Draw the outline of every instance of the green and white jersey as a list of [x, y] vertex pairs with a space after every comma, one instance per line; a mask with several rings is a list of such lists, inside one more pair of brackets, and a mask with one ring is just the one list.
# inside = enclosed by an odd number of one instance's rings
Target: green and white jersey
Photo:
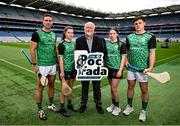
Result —
[[64, 71], [73, 71], [75, 68], [74, 56], [75, 46], [75, 42], [70, 42], [64, 41], [58, 45], [58, 49], [60, 57], [61, 56], [63, 56], [64, 67]]
[[156, 40], [155, 36], [150, 33], [144, 32], [146, 33], [140, 34], [136, 34], [134, 33], [127, 36], [126, 41], [126, 45], [128, 52], [128, 61], [130, 65], [141, 68], [142, 69], [148, 68], [149, 66], [149, 56], [150, 50], [154, 50], [156, 47]]
[[120, 41], [118, 42], [116, 42], [106, 41], [105, 45], [106, 43], [107, 55], [106, 63], [105, 63], [108, 68], [117, 69], [119, 69], [120, 63], [121, 65], [121, 60], [123, 55], [126, 55], [126, 47], [124, 43]]
[[50, 31], [51, 32], [46, 32], [41, 29], [39, 30], [38, 31], [33, 33], [31, 40], [38, 43], [37, 46], [37, 60], [38, 66], [51, 66], [55, 64], [56, 64], [57, 59], [55, 51], [56, 41], [56, 36], [54, 32]]

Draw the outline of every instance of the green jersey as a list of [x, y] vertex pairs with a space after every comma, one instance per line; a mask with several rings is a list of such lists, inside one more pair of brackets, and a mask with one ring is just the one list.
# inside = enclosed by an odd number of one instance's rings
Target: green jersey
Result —
[[121, 65], [121, 60], [123, 55], [126, 55], [126, 47], [124, 43], [119, 41], [120, 42], [116, 42], [106, 41], [107, 56], [106, 65], [108, 68], [117, 69], [119, 69], [120, 63]]
[[70, 42], [64, 41], [58, 45], [58, 49], [60, 57], [61, 56], [63, 56], [64, 70], [65, 71], [69, 71], [69, 72], [74, 70], [75, 68], [74, 56], [75, 46], [75, 42]]
[[36, 32], [34, 32], [31, 39], [33, 42], [37, 42], [38, 43], [37, 46], [37, 58], [38, 66], [51, 66], [55, 64], [56, 64], [57, 59], [55, 51], [56, 41], [56, 36], [54, 32], [50, 31], [51, 32], [46, 32], [41, 29]]
[[126, 45], [128, 52], [128, 61], [130, 65], [141, 68], [141, 69], [145, 69], [149, 67], [149, 56], [150, 50], [155, 49], [156, 47], [156, 40], [155, 36], [150, 33], [144, 32], [146, 33], [140, 34], [135, 34], [135, 33], [128, 35], [126, 41]]

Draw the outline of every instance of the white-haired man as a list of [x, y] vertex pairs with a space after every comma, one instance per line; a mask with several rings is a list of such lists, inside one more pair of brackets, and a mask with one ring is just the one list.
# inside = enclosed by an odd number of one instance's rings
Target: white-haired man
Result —
[[[89, 52], [87, 53], [96, 52], [101, 52], [106, 53], [105, 48], [104, 41], [105, 40], [94, 35], [95, 25], [95, 24], [91, 22], [87, 22], [86, 24], [85, 22], [84, 29], [85, 35], [81, 36], [82, 37], [77, 38], [76, 43], [76, 50], [86, 50]], [[101, 94], [100, 85], [100, 81], [92, 81], [93, 87], [93, 93], [94, 101], [96, 104], [96, 108], [99, 114], [103, 114], [104, 112], [103, 107], [102, 109]], [[81, 81], [82, 87], [81, 101], [81, 105], [79, 109], [79, 112], [82, 113], [86, 110], [87, 106], [88, 96], [89, 82], [91, 81]]]

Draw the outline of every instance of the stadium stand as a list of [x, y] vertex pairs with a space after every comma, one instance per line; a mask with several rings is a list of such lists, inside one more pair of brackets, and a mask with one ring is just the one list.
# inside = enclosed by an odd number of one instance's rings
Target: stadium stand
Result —
[[[83, 26], [85, 22], [90, 21], [94, 22], [97, 26], [96, 30], [96, 34], [100, 35], [102, 37], [107, 38], [107, 32], [109, 27], [117, 27], [120, 32], [120, 37], [124, 40], [128, 33], [132, 33], [134, 30], [132, 23], [132, 16], [146, 15], [146, 23], [147, 25], [146, 30], [153, 33], [160, 40], [164, 40], [168, 38], [172, 40], [180, 41], [180, 13], [178, 13], [180, 10], [180, 5], [172, 5], [172, 6], [156, 8], [152, 9], [148, 9], [126, 13], [121, 13], [115, 14], [109, 13], [103, 13], [67, 5], [61, 3], [57, 3], [47, 0], [25, 0], [27, 1], [19, 0], [0, 0], [1, 4], [0, 5], [0, 41], [10, 42], [15, 41], [19, 42], [24, 41], [28, 42], [32, 33], [42, 27], [41, 21], [42, 16], [46, 13], [50, 13], [53, 15], [54, 19], [53, 31], [57, 34], [59, 41], [63, 30], [65, 26], [70, 25], [74, 27], [75, 31], [75, 38], [83, 34]], [[165, 12], [169, 12], [168, 14], [164, 14]], [[44, 9], [48, 11], [39, 10]]]

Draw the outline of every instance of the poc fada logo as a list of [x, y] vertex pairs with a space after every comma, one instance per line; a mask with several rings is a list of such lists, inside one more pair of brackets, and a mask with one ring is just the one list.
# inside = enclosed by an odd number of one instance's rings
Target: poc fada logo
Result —
[[75, 53], [75, 68], [77, 71], [76, 80], [101, 80], [102, 78], [103, 77], [108, 75], [108, 69], [104, 67], [102, 67], [103, 65], [103, 55], [105, 54], [101, 53], [97, 52], [98, 53], [89, 53], [85, 50], [76, 50]]

